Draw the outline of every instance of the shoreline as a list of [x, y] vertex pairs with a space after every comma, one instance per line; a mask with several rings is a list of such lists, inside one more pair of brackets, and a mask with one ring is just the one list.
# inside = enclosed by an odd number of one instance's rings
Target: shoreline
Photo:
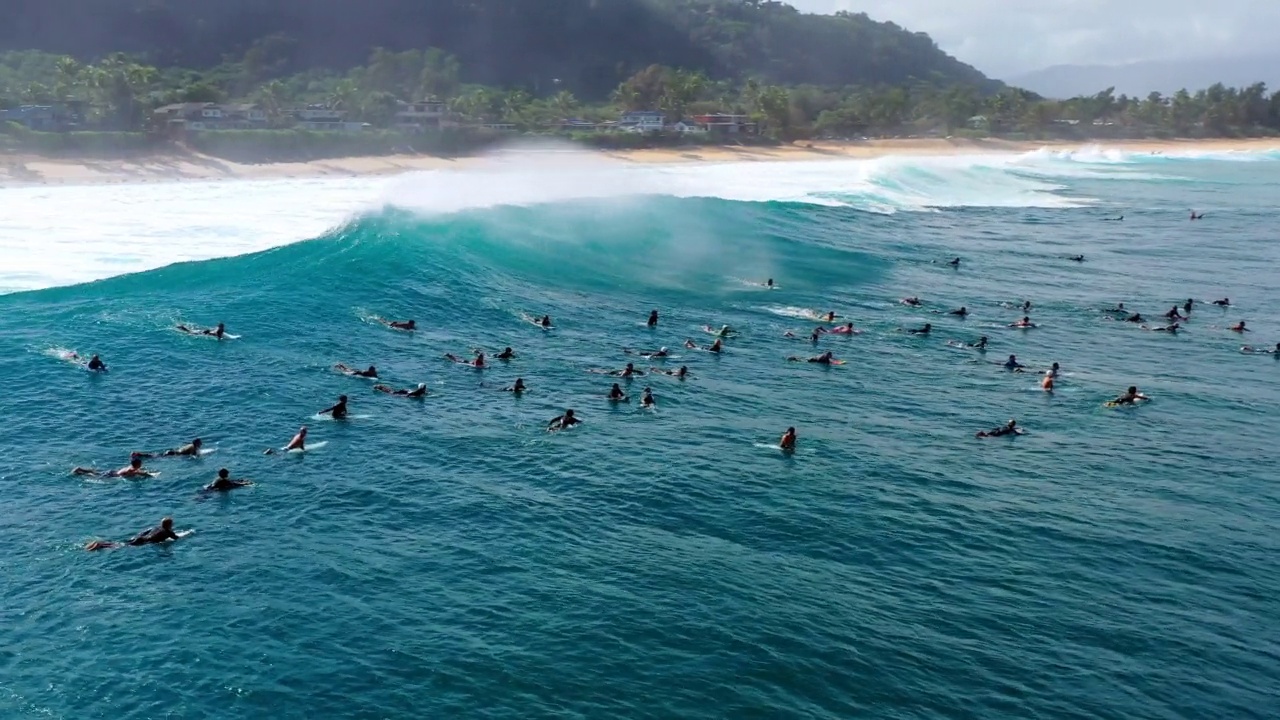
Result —
[[[0, 154], [0, 188], [235, 180], [312, 179], [330, 177], [392, 176], [411, 172], [465, 168], [485, 161], [486, 155], [457, 158], [406, 155], [338, 158], [305, 162], [245, 164], [194, 153], [163, 153], [126, 160], [72, 159], [19, 154]], [[562, 152], [585, 154], [636, 164], [670, 164], [756, 162], [812, 162], [903, 157], [1022, 154], [1044, 150], [1062, 152], [1096, 148], [1124, 152], [1163, 154], [1257, 152], [1280, 150], [1280, 138], [1094, 141], [1022, 141], [925, 138], [837, 142], [817, 141], [775, 146], [743, 146], [718, 145], [611, 151], [564, 146]]]

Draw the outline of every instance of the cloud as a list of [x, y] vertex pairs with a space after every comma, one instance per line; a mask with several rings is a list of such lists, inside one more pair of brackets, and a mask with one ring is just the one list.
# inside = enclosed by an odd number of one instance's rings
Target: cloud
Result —
[[1057, 64], [1118, 64], [1147, 60], [1211, 57], [1243, 57], [1275, 52], [1274, 28], [1280, 25], [1280, 2], [1249, 0], [1010, 0], [789, 0], [800, 10], [828, 13], [843, 10], [865, 12], [875, 20], [892, 21], [910, 30], [928, 32], [942, 49], [996, 77], [1011, 76]]

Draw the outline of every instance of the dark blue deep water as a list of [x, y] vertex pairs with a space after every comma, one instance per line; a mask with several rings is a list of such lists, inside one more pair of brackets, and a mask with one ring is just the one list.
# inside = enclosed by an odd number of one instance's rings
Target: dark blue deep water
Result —
[[[572, 200], [424, 215], [392, 208], [363, 214], [322, 237], [255, 254], [173, 266], [87, 284], [0, 295], [0, 718], [140, 718], [1277, 718], [1280, 706], [1280, 359], [1240, 353], [1240, 345], [1280, 343], [1280, 162], [1148, 159], [1054, 177], [1060, 207], [985, 206], [982, 184], [1021, 182], [1018, 173], [965, 174], [965, 200], [940, 209], [882, 214], [849, 205], [661, 197]], [[586, 371], [625, 365], [624, 347], [671, 347], [692, 378], [644, 377], [625, 384], [633, 396], [652, 386], [658, 411], [603, 400], [611, 380]], [[72, 466], [123, 467], [131, 451], [170, 448], [200, 435], [215, 452], [197, 460], [150, 459], [154, 480], [89, 480], [69, 475]], [[1147, 332], [1098, 311], [1118, 302], [1155, 318], [1176, 302], [1230, 296], [1230, 310], [1198, 304], [1181, 335]], [[167, 546], [84, 552], [91, 538], [126, 538], [167, 515], [191, 535]], [[388, 384], [431, 388], [425, 402], [387, 396], [330, 369], [334, 363], [377, 364]], [[867, 332], [808, 345], [803, 309], [836, 310]], [[519, 358], [481, 373], [444, 361], [442, 355], [512, 345]], [[740, 329], [721, 357], [679, 347], [707, 323]], [[1037, 374], [1003, 371], [1009, 353], [1039, 372], [1056, 360], [1065, 372], [1052, 396], [1040, 391]], [[259, 484], [218, 497], [197, 496], [220, 466]], [[219, 343], [173, 332], [174, 322], [225, 323], [240, 339]], [[94, 376], [55, 356], [64, 349], [103, 355], [112, 372]], [[304, 455], [263, 456], [306, 423], [314, 449]], [[568, 406], [587, 420], [575, 431], [548, 436], [542, 426]], [[337, 423], [313, 415], [345, 392], [357, 418]], [[1154, 398], [1136, 409], [1102, 407], [1131, 384]], [[1027, 434], [980, 441], [973, 434], [1016, 417]], [[417, 320], [417, 334], [392, 332], [366, 319], [373, 314]], [[848, 364], [829, 368], [784, 361], [830, 349]], [[792, 424], [801, 438], [794, 456], [769, 447]], [[1040, 329], [1008, 330], [1025, 298]], [[986, 334], [986, 356], [945, 344]], [[498, 390], [519, 375], [533, 390], [520, 399]], [[557, 328], [545, 333], [520, 318], [546, 312]], [[747, 284], [769, 276], [782, 287], [772, 293]], [[934, 323], [927, 339], [897, 330]], [[1244, 338], [1225, 328], [1243, 319], [1253, 331]], [[903, 173], [907, 187], [942, 180]], [[933, 313], [967, 305], [968, 320]], [[918, 294], [920, 310], [896, 302]]]

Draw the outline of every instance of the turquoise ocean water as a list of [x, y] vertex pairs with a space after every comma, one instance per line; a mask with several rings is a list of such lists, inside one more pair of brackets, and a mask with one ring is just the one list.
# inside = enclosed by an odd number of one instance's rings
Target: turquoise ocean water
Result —
[[[527, 194], [447, 209], [379, 202], [317, 238], [245, 255], [177, 264], [93, 282], [0, 295], [0, 628], [0, 718], [608, 718], [1273, 718], [1280, 714], [1280, 359], [1239, 353], [1242, 343], [1280, 343], [1280, 159], [1265, 156], [1181, 158], [1102, 155], [1067, 158], [1043, 154], [1006, 165], [915, 161], [874, 168], [847, 162], [775, 170], [793, 188], [771, 199], [769, 167], [669, 171], [689, 192]], [[586, 371], [625, 365], [623, 349], [667, 346], [692, 378], [639, 377], [627, 389], [653, 388], [657, 412], [604, 401], [611, 380]], [[148, 460], [161, 476], [143, 482], [70, 477], [72, 466], [122, 467], [130, 451], [170, 448], [198, 436], [217, 451], [199, 460]], [[1230, 296], [1233, 308], [1197, 307], [1183, 334], [1148, 333], [1098, 312], [1117, 302], [1155, 317], [1178, 302]], [[41, 284], [73, 260], [43, 255], [37, 228], [8, 222], [6, 243], [27, 237], [22, 274], [0, 275], [11, 290]], [[84, 553], [87, 539], [127, 537], [166, 516], [194, 534], [168, 546]], [[422, 403], [383, 395], [330, 369], [335, 362], [376, 366], [398, 388], [425, 382], [433, 394]], [[809, 345], [802, 309], [836, 310], [867, 332]], [[520, 356], [481, 373], [443, 361], [442, 354], [513, 346]], [[741, 329], [721, 357], [679, 347], [708, 323]], [[1052, 397], [1038, 390], [1038, 376], [1001, 370], [1008, 353], [1037, 370], [1059, 361], [1065, 373]], [[223, 466], [259, 485], [205, 500], [195, 492]], [[174, 323], [226, 324], [241, 339], [220, 343], [174, 333]], [[302, 456], [262, 456], [306, 423], [318, 448]], [[56, 357], [59, 348], [101, 354], [112, 372], [93, 376]], [[1101, 404], [1133, 384], [1155, 398], [1137, 409], [1105, 410]], [[124, 224], [166, 212], [164, 188], [151, 188], [154, 204], [121, 208]], [[587, 420], [575, 431], [548, 436], [541, 427], [568, 406]], [[972, 435], [1015, 416], [1027, 435], [981, 442]], [[343, 392], [357, 417], [343, 423], [314, 419]], [[395, 333], [365, 319], [372, 314], [418, 321], [417, 334]], [[228, 217], [259, 190], [219, 185]], [[826, 350], [848, 362], [832, 369], [784, 361]], [[1032, 300], [1035, 331], [1007, 330], [1022, 299]], [[793, 457], [768, 447], [792, 424], [801, 438]], [[986, 334], [992, 346], [985, 356], [944, 344]], [[128, 269], [132, 234], [122, 232], [108, 254]], [[498, 390], [519, 375], [533, 390], [520, 399]], [[545, 333], [520, 318], [549, 312], [557, 329]], [[272, 200], [304, 203], [316, 197], [307, 189]], [[1244, 339], [1224, 328], [1242, 319], [1254, 330]], [[897, 330], [934, 323], [927, 339]], [[782, 287], [769, 292], [747, 283], [769, 277]], [[968, 320], [933, 313], [967, 305]], [[897, 304], [907, 294], [926, 301], [919, 310]], [[36, 202], [9, 189], [0, 203]]]

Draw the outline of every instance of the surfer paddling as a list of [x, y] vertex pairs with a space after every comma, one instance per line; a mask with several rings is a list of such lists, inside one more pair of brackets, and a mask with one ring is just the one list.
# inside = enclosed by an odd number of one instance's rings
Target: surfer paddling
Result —
[[175, 329], [186, 334], [214, 337], [218, 340], [224, 339], [225, 335], [225, 323], [219, 322], [215, 328], [209, 329], [201, 329], [181, 324], [177, 325]]
[[92, 476], [106, 478], [123, 478], [127, 479], [138, 478], [153, 478], [158, 474], [144, 468], [142, 462], [143, 456], [135, 452], [130, 459], [129, 465], [116, 470], [100, 471], [94, 468], [82, 467], [77, 467], [72, 470], [72, 474], [78, 476]]
[[334, 366], [335, 370], [343, 374], [353, 377], [369, 378], [374, 379], [379, 377], [378, 372], [375, 366], [371, 365], [365, 370], [361, 370], [339, 363]]
[[842, 363], [834, 358], [833, 352], [828, 351], [818, 355], [807, 358], [802, 358], [794, 356], [787, 358], [788, 362], [803, 362], [827, 365], [839, 364]]
[[179, 539], [179, 535], [173, 531], [173, 521], [171, 517], [163, 517], [158, 527], [148, 528], [123, 543], [103, 540], [93, 540], [85, 546], [85, 550], [92, 551], [115, 548], [125, 546], [138, 546], [163, 543]]
[[1007, 436], [1011, 436], [1023, 434], [1022, 430], [1018, 428], [1016, 420], [1011, 419], [1007, 424], [989, 431], [981, 431], [976, 433], [975, 437], [980, 438], [989, 438]]
[[425, 383], [419, 383], [414, 389], [393, 389], [392, 387], [382, 384], [374, 385], [373, 390], [390, 395], [411, 398], [422, 398], [428, 395], [427, 387]]
[[412, 319], [405, 321], [391, 321], [377, 316], [374, 320], [387, 327], [398, 330], [411, 332], [416, 330], [416, 321]]
[[231, 479], [228, 468], [221, 468], [218, 472], [216, 478], [211, 482], [202, 488], [202, 492], [206, 493], [215, 492], [224, 492], [239, 488], [248, 487], [254, 485], [254, 482], [244, 479]]
[[177, 448], [173, 448], [156, 453], [134, 453], [135, 456], [144, 458], [167, 457], [197, 457], [201, 454], [201, 450], [203, 445], [202, 439], [197, 437], [187, 444]]
[[472, 367], [478, 370], [485, 369], [486, 365], [485, 356], [484, 352], [477, 351], [474, 360], [468, 361], [452, 354], [446, 354], [444, 357], [452, 362]]
[[565, 413], [550, 421], [547, 427], [547, 432], [555, 432], [569, 428], [582, 422], [575, 414], [572, 409], [566, 409]]

